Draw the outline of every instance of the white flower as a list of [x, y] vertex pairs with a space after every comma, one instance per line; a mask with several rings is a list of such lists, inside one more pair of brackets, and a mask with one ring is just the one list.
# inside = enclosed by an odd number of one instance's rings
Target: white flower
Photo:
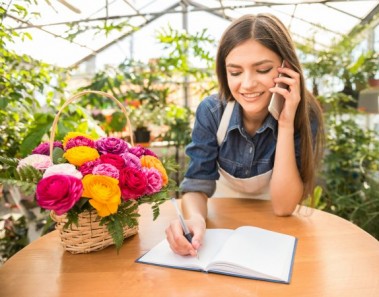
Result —
[[53, 175], [61, 174], [62, 175], [69, 175], [75, 177], [79, 179], [82, 179], [83, 176], [81, 172], [78, 170], [76, 168], [73, 164], [63, 163], [64, 164], [59, 164], [53, 165], [47, 169], [43, 175], [43, 178]]
[[29, 165], [35, 168], [40, 170], [44, 170], [53, 165], [51, 158], [49, 156], [40, 154], [32, 154], [20, 160], [18, 164], [17, 169], [19, 169], [27, 165]]

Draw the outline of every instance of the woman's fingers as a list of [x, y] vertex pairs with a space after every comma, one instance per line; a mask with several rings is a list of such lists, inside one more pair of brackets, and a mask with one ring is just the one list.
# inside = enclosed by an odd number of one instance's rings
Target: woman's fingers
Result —
[[189, 229], [191, 232], [193, 237], [192, 240], [192, 244], [185, 238], [182, 227], [179, 220], [174, 220], [169, 226], [166, 230], [166, 236], [172, 250], [176, 253], [182, 255], [189, 255], [196, 256], [197, 250], [201, 246], [202, 240], [204, 234], [205, 228], [201, 222], [186, 221]]
[[166, 230], [166, 236], [172, 250], [176, 253], [180, 255], [196, 255], [196, 251], [190, 242], [184, 237], [183, 230], [178, 220], [172, 222]]

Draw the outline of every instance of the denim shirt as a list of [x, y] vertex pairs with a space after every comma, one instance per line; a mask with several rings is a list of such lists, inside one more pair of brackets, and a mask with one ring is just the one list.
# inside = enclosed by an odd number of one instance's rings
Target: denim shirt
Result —
[[[269, 114], [254, 136], [250, 136], [245, 130], [243, 126], [241, 106], [236, 101], [224, 140], [219, 147], [217, 140], [217, 131], [227, 102], [219, 99], [217, 95], [213, 95], [204, 99], [199, 105], [196, 111], [196, 116], [192, 136], [192, 141], [186, 148], [186, 153], [190, 159], [189, 166], [184, 178], [180, 186], [181, 192], [203, 192], [209, 197], [213, 195], [216, 187], [216, 182], [219, 178], [218, 165], [231, 175], [238, 178], [248, 178], [265, 173], [273, 169], [277, 138], [277, 121]], [[295, 132], [295, 153], [298, 167], [300, 168], [300, 136]]]

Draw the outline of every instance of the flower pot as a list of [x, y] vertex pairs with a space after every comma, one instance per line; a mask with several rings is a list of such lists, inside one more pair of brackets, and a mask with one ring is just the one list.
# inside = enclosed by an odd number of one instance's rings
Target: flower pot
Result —
[[145, 128], [137, 128], [134, 132], [135, 142], [138, 143], [145, 143], [150, 142], [150, 131]]
[[379, 87], [379, 79], [374, 78], [370, 78], [369, 80], [368, 78], [368, 83], [370, 87], [375, 87], [373, 88]]

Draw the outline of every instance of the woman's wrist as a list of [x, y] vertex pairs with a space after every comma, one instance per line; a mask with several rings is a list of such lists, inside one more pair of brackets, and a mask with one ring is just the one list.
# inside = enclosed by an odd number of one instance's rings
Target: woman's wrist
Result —
[[204, 216], [199, 213], [197, 214], [192, 214], [188, 219], [190, 220], [199, 222], [205, 226], [206, 224], [206, 218]]
[[282, 133], [281, 134], [285, 133], [286, 134], [291, 134], [293, 135], [295, 131], [294, 124], [292, 123], [282, 123], [278, 122], [278, 132]]

